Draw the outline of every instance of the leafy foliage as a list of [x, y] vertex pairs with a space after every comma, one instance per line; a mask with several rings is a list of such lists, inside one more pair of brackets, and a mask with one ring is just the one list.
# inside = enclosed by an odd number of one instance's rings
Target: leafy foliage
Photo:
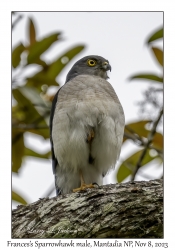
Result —
[[147, 43], [148, 45], [153, 42], [159, 39], [163, 38], [163, 28], [161, 28], [159, 29], [154, 32], [153, 31], [153, 35], [152, 33], [147, 40]]
[[[117, 178], [118, 182], [122, 182], [124, 180], [129, 176], [132, 175], [133, 172], [141, 154], [143, 151], [143, 149], [140, 150], [127, 158], [127, 159], [123, 161], [118, 170], [117, 174]], [[150, 154], [150, 150], [148, 150], [142, 162], [141, 167], [142, 167], [147, 164], [154, 160], [158, 156], [151, 156]]]
[[[135, 122], [130, 123], [125, 126], [124, 136], [123, 143], [124, 143], [128, 140], [132, 140], [135, 144], [143, 148], [138, 151], [123, 161], [120, 165], [117, 172], [116, 177], [118, 182], [122, 182], [129, 176], [134, 179], [137, 172], [140, 168], [151, 162], [155, 159], [158, 159], [160, 163], [162, 163], [163, 151], [163, 135], [155, 130], [157, 126], [159, 121], [157, 122], [155, 117], [153, 121], [152, 119], [146, 120], [142, 120]], [[147, 40], [147, 45], [150, 46], [150, 49], [156, 61], [163, 68], [163, 51], [156, 47], [152, 46], [152, 42], [156, 41], [158, 39], [163, 38], [163, 29], [161, 28], [150, 36]], [[162, 76], [158, 76], [154, 73], [140, 73], [132, 76], [128, 79], [133, 80], [137, 79], [140, 80], [149, 80], [152, 84], [156, 83], [163, 84], [163, 69], [162, 72]], [[157, 105], [161, 113], [164, 106], [159, 106], [156, 102], [155, 98], [152, 100], [150, 96], [155, 94], [158, 91], [164, 90], [160, 89], [156, 89], [152, 87], [147, 90], [146, 95], [146, 100], [139, 104], [144, 105], [148, 103], [151, 104], [151, 100], [155, 107]], [[153, 149], [157, 152], [154, 157], [151, 154], [151, 149]], [[149, 124], [154, 124], [150, 130], [145, 127]], [[145, 148], [146, 150], [142, 149]]]
[[[48, 159], [50, 158], [50, 151], [44, 154], [40, 154], [25, 146], [24, 139], [25, 133], [28, 132], [42, 136], [45, 140], [50, 137], [48, 125], [51, 103], [54, 95], [49, 95], [48, 91], [51, 86], [59, 86], [57, 78], [60, 73], [69, 62], [79, 53], [84, 49], [84, 45], [78, 45], [68, 49], [54, 60], [53, 62], [48, 63], [41, 59], [42, 54], [46, 52], [49, 48], [61, 40], [61, 32], [46, 35], [45, 37], [39, 40], [37, 38], [37, 34], [35, 24], [33, 19], [29, 19], [27, 31], [28, 31], [28, 43], [24, 44], [21, 42], [14, 47], [12, 51], [12, 63], [13, 71], [18, 73], [12, 80], [12, 94], [14, 103], [12, 109], [12, 171], [18, 174], [19, 170], [23, 167], [23, 159], [27, 156]], [[19, 76], [23, 74], [28, 69], [29, 65], [36, 65], [40, 66], [38, 71], [32, 75], [25, 75], [22, 80], [22, 84], [19, 83]], [[12, 199], [26, 205], [25, 199], [15, 192], [12, 192]]]
[[163, 51], [161, 49], [154, 47], [152, 47], [152, 50], [155, 56], [155, 57], [160, 65], [163, 66]]
[[24, 45], [21, 43], [20, 44], [16, 46], [13, 50], [12, 55], [12, 66], [15, 68], [18, 66], [21, 60], [21, 55], [22, 53], [25, 49]]
[[148, 73], [146, 74], [138, 74], [130, 77], [130, 80], [136, 79], [140, 79], [147, 80], [156, 81], [158, 83], [163, 83], [163, 77], [160, 77], [154, 74]]
[[26, 200], [20, 196], [20, 195], [13, 191], [12, 192], [12, 200], [16, 201], [25, 205], [27, 204]]

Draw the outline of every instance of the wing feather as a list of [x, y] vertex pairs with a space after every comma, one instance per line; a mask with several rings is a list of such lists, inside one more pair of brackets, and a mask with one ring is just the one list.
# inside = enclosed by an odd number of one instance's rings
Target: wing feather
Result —
[[52, 127], [54, 115], [57, 101], [58, 99], [58, 95], [61, 88], [57, 91], [57, 92], [55, 96], [54, 97], [52, 104], [50, 115], [50, 138], [51, 146], [52, 162], [52, 166], [53, 172], [55, 175], [55, 171], [57, 164], [58, 166], [58, 163], [54, 153], [54, 149], [52, 135]]

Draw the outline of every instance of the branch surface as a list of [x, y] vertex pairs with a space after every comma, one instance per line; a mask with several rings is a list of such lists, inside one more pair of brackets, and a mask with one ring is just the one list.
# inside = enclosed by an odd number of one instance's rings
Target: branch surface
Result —
[[12, 211], [12, 238], [163, 238], [163, 180], [150, 180], [152, 181], [131, 182], [119, 184], [112, 184], [79, 192], [51, 198], [45, 198], [28, 205], [21, 205], [16, 209]]

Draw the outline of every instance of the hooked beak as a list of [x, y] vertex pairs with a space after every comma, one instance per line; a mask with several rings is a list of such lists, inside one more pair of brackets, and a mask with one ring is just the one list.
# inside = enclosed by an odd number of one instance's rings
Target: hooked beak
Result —
[[111, 65], [107, 62], [106, 61], [102, 64], [102, 68], [107, 71], [110, 70], [111, 72]]

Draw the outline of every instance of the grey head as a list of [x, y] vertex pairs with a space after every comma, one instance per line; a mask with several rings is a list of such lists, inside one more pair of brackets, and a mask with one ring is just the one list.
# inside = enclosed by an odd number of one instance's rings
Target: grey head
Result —
[[100, 56], [94, 55], [90, 55], [85, 57], [84, 57], [76, 62], [71, 69], [68, 74], [66, 78], [66, 82], [70, 81], [73, 78], [79, 75], [91, 75], [98, 76], [106, 80], [107, 79], [109, 78], [107, 74], [108, 69], [109, 70], [111, 71], [111, 67], [108, 60]]

